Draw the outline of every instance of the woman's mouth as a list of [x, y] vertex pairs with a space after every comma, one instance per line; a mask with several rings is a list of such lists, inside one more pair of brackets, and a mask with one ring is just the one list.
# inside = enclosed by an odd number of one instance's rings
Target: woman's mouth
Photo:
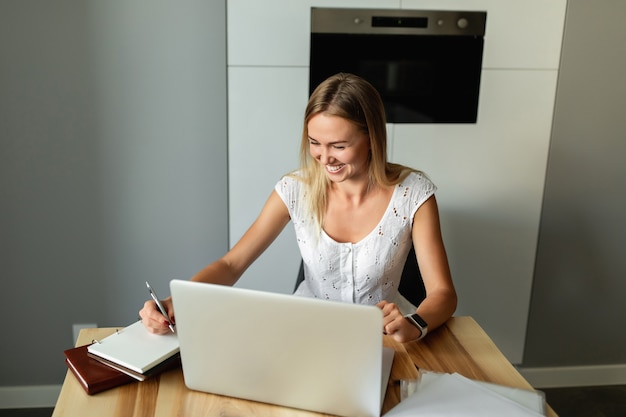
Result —
[[346, 164], [342, 164], [338, 165], [326, 165], [326, 170], [330, 173], [336, 173], [340, 171], [345, 165]]

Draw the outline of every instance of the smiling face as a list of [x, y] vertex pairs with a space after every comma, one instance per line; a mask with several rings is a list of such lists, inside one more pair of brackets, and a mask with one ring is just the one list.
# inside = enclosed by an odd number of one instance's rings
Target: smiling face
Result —
[[318, 113], [310, 119], [307, 126], [308, 130], [309, 150], [311, 157], [323, 166], [329, 179], [335, 183], [351, 180], [361, 180], [368, 181], [368, 174], [370, 147], [370, 141], [368, 135], [357, 128], [355, 124], [341, 117], [329, 115], [324, 113]]

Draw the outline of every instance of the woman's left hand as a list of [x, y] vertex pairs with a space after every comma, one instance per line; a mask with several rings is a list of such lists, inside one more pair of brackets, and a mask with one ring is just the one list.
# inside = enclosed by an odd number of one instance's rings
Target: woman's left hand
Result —
[[405, 318], [396, 304], [385, 301], [382, 301], [376, 305], [383, 311], [383, 333], [390, 335], [397, 341], [401, 343], [409, 342], [417, 339], [422, 335], [419, 329], [413, 325]]

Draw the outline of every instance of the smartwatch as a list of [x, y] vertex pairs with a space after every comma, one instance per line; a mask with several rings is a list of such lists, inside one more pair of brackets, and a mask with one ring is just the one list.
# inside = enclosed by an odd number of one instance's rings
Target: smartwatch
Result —
[[426, 336], [428, 330], [428, 326], [424, 319], [420, 318], [422, 317], [415, 313], [413, 314], [409, 314], [405, 316], [404, 316], [407, 320], [421, 331], [421, 335], [415, 340], [420, 340]]

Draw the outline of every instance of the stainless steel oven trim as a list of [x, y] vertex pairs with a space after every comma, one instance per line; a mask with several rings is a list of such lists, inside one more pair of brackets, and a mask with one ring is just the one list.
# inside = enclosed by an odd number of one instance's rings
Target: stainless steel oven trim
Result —
[[[311, 12], [311, 33], [377, 34], [382, 35], [388, 34], [397, 35], [445, 35], [468, 36], [484, 36], [486, 23], [486, 12], [478, 11], [411, 10], [407, 9], [369, 9], [347, 8], [320, 8], [312, 7]], [[400, 21], [398, 27], [392, 24], [384, 27], [372, 27], [372, 21], [373, 17], [381, 17], [401, 20], [405, 18], [424, 18], [428, 21], [426, 27], [403, 27]]]

